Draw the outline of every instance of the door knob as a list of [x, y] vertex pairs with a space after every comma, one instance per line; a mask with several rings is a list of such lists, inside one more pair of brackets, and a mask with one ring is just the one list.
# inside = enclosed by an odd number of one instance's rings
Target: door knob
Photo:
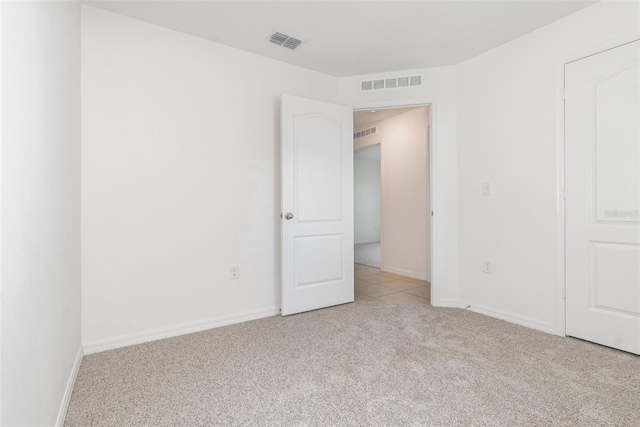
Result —
[[290, 220], [295, 216], [290, 212], [287, 212], [285, 215], [285, 219]]

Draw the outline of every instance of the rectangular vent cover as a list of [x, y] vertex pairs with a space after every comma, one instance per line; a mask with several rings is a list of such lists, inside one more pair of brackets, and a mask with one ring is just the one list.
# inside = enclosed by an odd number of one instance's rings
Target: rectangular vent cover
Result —
[[278, 45], [282, 45], [289, 37], [286, 35], [278, 32], [274, 32], [270, 37], [269, 40], [270, 42]]
[[360, 90], [363, 91], [390, 89], [411, 87], [422, 86], [422, 75], [415, 75], [413, 76], [405, 76], [371, 80], [365, 80], [360, 82]]
[[374, 134], [376, 134], [377, 130], [377, 127], [374, 127], [367, 129], [354, 133], [354, 139], [355, 139], [367, 136]]
[[268, 39], [270, 42], [280, 46], [288, 49], [293, 50], [300, 46], [304, 42], [297, 38], [292, 37], [286, 34], [280, 32], [276, 30], [274, 30]]
[[289, 49], [293, 50], [299, 46], [302, 42], [301, 40], [291, 37], [289, 37], [283, 44], [282, 46]]

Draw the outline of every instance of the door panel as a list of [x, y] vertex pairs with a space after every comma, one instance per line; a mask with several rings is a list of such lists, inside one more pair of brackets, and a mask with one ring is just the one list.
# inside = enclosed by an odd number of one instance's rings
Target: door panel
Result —
[[566, 298], [567, 334], [634, 353], [640, 354], [640, 57], [640, 40], [568, 64], [565, 68], [566, 99], [565, 104], [566, 242], [566, 273], [567, 289]]
[[[282, 104], [282, 269], [282, 314], [286, 315], [354, 301], [353, 259], [353, 111], [346, 107], [293, 96], [283, 95]], [[287, 212], [292, 215], [287, 219]]]
[[315, 114], [295, 116], [294, 121], [294, 132], [295, 170], [297, 175], [296, 192], [296, 203], [299, 222], [306, 221], [342, 221], [342, 140], [341, 135], [342, 123], [333, 121], [331, 117]]

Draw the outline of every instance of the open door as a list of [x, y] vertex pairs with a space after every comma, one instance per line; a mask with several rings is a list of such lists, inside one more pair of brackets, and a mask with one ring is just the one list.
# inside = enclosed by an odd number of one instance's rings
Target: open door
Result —
[[283, 94], [281, 119], [282, 133], [281, 147], [282, 231], [281, 238], [282, 316], [350, 302], [354, 300], [353, 239], [353, 112], [351, 108]]
[[571, 63], [565, 66], [566, 101], [565, 106], [566, 254], [566, 334], [640, 355], [640, 82], [640, 41], [636, 41]]

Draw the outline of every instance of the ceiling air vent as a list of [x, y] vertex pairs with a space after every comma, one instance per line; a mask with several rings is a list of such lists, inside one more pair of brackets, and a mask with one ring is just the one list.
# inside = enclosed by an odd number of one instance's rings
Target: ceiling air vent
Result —
[[423, 75], [415, 75], [413, 76], [391, 77], [380, 79], [360, 81], [360, 91], [367, 91], [387, 89], [407, 88], [410, 87], [422, 86], [423, 82]]
[[282, 46], [289, 49], [293, 50], [299, 46], [302, 42], [301, 40], [291, 37], [284, 42]]
[[269, 42], [279, 45], [281, 45], [290, 37], [286, 35], [278, 32], [274, 32], [269, 38]]
[[271, 43], [293, 50], [300, 46], [303, 42], [302, 40], [295, 38], [281, 32], [274, 30], [268, 39]]

